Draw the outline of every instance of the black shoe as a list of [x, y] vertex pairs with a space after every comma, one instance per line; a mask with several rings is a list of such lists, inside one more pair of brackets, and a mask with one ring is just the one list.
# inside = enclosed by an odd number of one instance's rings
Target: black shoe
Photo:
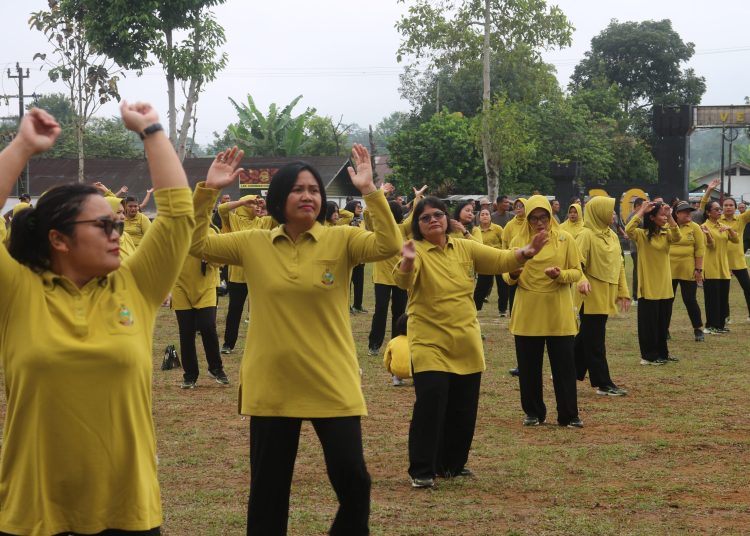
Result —
[[374, 347], [369, 347], [368, 350], [368, 356], [376, 356], [379, 354], [379, 350], [381, 349]]
[[695, 329], [694, 331], [695, 341], [698, 342], [704, 342], [705, 339], [704, 334], [702, 329]]
[[223, 370], [213, 372], [209, 370], [208, 375], [212, 378], [218, 383], [224, 385], [229, 385], [229, 380], [227, 376]]
[[353, 313], [358, 313], [363, 314], [368, 313], [368, 310], [365, 309], [361, 307], [357, 307], [353, 306], [349, 310]]
[[577, 418], [570, 421], [570, 422], [565, 425], [560, 424], [562, 425], [560, 426], [565, 426], [569, 428], [583, 428], [584, 426], [582, 420], [579, 418]]
[[514, 368], [509, 370], [509, 373], [511, 376], [518, 377], [520, 373], [518, 368]]
[[417, 488], [421, 489], [428, 488], [434, 488], [434, 478], [411, 478], [411, 484], [413, 488]]
[[223, 345], [221, 351], [222, 354], [231, 354], [233, 350], [233, 348], [232, 348], [227, 345]]
[[624, 396], [628, 392], [613, 385], [608, 385], [610, 386], [598, 387], [596, 393], [597, 395], [608, 396]]
[[523, 426], [538, 426], [544, 423], [544, 419], [541, 419], [541, 420], [537, 417], [535, 417], [527, 415], [524, 419], [523, 422]]
[[194, 380], [184, 380], [180, 387], [182, 389], [194, 389], [196, 386], [196, 381]]

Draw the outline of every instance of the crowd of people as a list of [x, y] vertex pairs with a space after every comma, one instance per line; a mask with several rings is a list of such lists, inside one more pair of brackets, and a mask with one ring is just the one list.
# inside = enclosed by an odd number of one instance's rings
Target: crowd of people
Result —
[[[349, 175], [362, 198], [349, 200], [343, 209], [328, 199], [318, 170], [302, 161], [285, 165], [273, 175], [266, 199], [251, 194], [234, 201], [220, 191], [241, 177], [243, 152], [235, 147], [220, 152], [192, 194], [182, 166], [149, 104], [121, 104], [124, 126], [142, 136], [153, 185], [141, 202], [124, 188], [114, 194], [104, 183], [65, 185], [49, 189], [34, 205], [24, 196], [9, 215], [10, 229], [0, 224], [0, 271], [0, 348], [7, 398], [0, 472], [0, 535], [157, 535], [162, 524], [151, 394], [153, 330], [159, 308], [167, 300], [176, 314], [183, 370], [182, 389], [195, 389], [200, 373], [194, 337], [200, 332], [210, 378], [222, 385], [230, 384], [221, 357], [235, 351], [246, 301], [250, 316], [238, 381], [239, 413], [249, 416], [250, 481], [247, 534], [286, 534], [291, 486], [302, 421], [310, 420], [324, 452], [326, 471], [340, 504], [330, 534], [368, 535], [371, 483], [364, 456], [361, 420], [367, 413], [350, 315], [364, 313], [365, 264], [371, 263], [375, 303], [367, 345], [369, 356], [381, 354], [394, 387], [412, 380], [415, 396], [408, 438], [408, 475], [413, 488], [432, 488], [436, 478], [471, 477], [469, 454], [474, 437], [485, 356], [478, 314], [496, 285], [499, 317], [510, 316], [508, 326], [515, 348], [523, 426], [542, 426], [549, 417], [543, 397], [543, 357], [549, 355], [558, 426], [581, 430], [576, 381], [588, 380], [598, 395], [620, 397], [629, 392], [612, 380], [607, 360], [607, 318], [637, 304], [640, 365], [660, 365], [679, 360], [668, 348], [676, 287], [680, 288], [697, 343], [728, 332], [730, 277], [741, 283], [750, 316], [750, 285], [743, 236], [750, 214], [729, 197], [712, 201], [713, 181], [698, 208], [683, 200], [636, 199], [625, 225], [618, 219], [612, 197], [572, 198], [566, 207], [542, 195], [463, 202], [451, 207], [419, 188], [408, 206], [396, 201], [391, 184], [375, 185], [367, 148], [354, 144]], [[56, 120], [36, 108], [25, 115], [16, 138], [0, 155], [0, 201], [4, 203], [27, 159], [50, 148], [61, 131]], [[228, 306], [222, 345], [217, 330], [217, 287], [228, 290]], [[627, 283], [621, 239], [628, 238], [634, 266], [632, 295]], [[142, 213], [152, 194], [158, 210], [153, 222]], [[706, 321], [704, 325], [696, 295], [703, 287]], [[385, 343], [389, 308], [391, 316], [391, 340]]]

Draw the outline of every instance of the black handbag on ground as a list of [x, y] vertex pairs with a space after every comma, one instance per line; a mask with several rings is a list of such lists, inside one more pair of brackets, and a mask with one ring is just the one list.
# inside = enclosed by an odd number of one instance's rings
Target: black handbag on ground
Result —
[[181, 368], [181, 364], [177, 353], [174, 345], [171, 344], [166, 347], [161, 367], [161, 370], [170, 370], [174, 368]]

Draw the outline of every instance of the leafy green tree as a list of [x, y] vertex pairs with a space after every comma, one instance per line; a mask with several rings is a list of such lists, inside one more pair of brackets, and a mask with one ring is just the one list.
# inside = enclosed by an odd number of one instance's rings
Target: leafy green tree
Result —
[[78, 151], [78, 182], [84, 182], [84, 136], [87, 124], [97, 110], [105, 103], [113, 99], [120, 100], [117, 86], [121, 69], [108, 57], [100, 55], [88, 42], [84, 22], [85, 17], [92, 15], [87, 6], [77, 0], [66, 0], [64, 5], [56, 0], [49, 0], [49, 9], [32, 13], [29, 21], [30, 27], [43, 33], [52, 47], [54, 59], [47, 59], [46, 53], [35, 53], [34, 59], [42, 59], [50, 68], [47, 74], [52, 82], [60, 80], [66, 86], [74, 111], [72, 118], [75, 128]]
[[329, 116], [320, 116], [314, 115], [307, 120], [305, 127], [305, 139], [302, 151], [305, 155], [316, 156], [341, 156], [347, 153], [348, 135], [354, 125], [344, 123], [342, 115], [337, 121]]
[[419, 187], [423, 184], [428, 184], [433, 193], [445, 195], [453, 193], [476, 194], [484, 190], [484, 179], [482, 157], [475, 144], [475, 134], [471, 120], [464, 117], [459, 113], [440, 112], [427, 121], [416, 126], [405, 127], [392, 136], [387, 146], [389, 153], [389, 162], [393, 172], [389, 179], [401, 190], [409, 191], [411, 187]]
[[53, 93], [49, 94], [41, 95], [26, 107], [29, 109], [33, 107], [41, 108], [52, 114], [61, 125], [72, 124], [74, 121], [76, 112], [68, 95], [61, 93]]
[[[545, 0], [466, 0], [459, 2], [444, 0], [435, 3], [428, 0], [411, 0], [407, 15], [398, 20], [396, 28], [404, 36], [396, 58], [400, 61], [404, 55], [414, 56], [417, 61], [426, 61], [430, 69], [439, 69], [447, 65], [461, 65], [467, 62], [482, 61], [482, 111], [485, 116], [491, 107], [491, 57], [499, 51], [515, 50], [519, 45], [535, 52], [542, 48], [570, 45], [572, 27], [562, 11], [556, 6], [548, 7]], [[497, 196], [499, 184], [498, 169], [492, 166], [496, 160], [490, 158], [489, 117], [482, 128], [482, 150], [487, 181], [487, 190], [491, 197]]]
[[[94, 117], [89, 120], [84, 136], [84, 148], [87, 158], [106, 159], [135, 159], [144, 157], [142, 144], [136, 134], [126, 129], [123, 124], [121, 119], [117, 117], [106, 118]], [[77, 146], [75, 126], [69, 123], [62, 125], [62, 131], [55, 145], [40, 157], [44, 158], [75, 158], [77, 153]]]
[[[189, 133], [197, 101], [206, 84], [214, 80], [227, 63], [227, 54], [218, 52], [226, 40], [223, 28], [217, 23], [210, 8], [226, 0], [60, 0], [64, 4], [79, 4], [87, 7], [87, 15], [84, 19], [87, 38], [94, 47], [113, 58], [121, 65], [129, 69], [140, 70], [152, 65], [151, 53], [164, 68], [166, 76], [168, 99], [168, 127], [169, 137], [181, 158], [185, 156]], [[182, 108], [183, 114], [179, 130], [177, 124], [176, 88], [178, 83], [182, 84], [186, 99]], [[184, 34], [183, 40], [177, 38]]]

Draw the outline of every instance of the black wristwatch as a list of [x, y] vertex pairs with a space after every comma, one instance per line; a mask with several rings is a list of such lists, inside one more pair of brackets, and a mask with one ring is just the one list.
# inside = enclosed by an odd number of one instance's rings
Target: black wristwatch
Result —
[[145, 140], [146, 137], [154, 133], [159, 131], [163, 131], [163, 126], [159, 123], [154, 123], [143, 130], [139, 135], [141, 140]]

